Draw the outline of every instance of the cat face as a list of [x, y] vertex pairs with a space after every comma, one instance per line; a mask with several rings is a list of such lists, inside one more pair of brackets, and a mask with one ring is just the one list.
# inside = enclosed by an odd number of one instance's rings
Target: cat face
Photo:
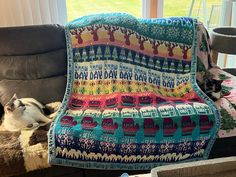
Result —
[[9, 114], [11, 113], [22, 114], [23, 112], [26, 108], [24, 104], [23, 105], [22, 101], [17, 98], [16, 94], [14, 94], [14, 95], [10, 100], [5, 106], [4, 109], [5, 113]]
[[213, 101], [217, 101], [218, 99], [222, 97], [221, 91], [222, 89], [222, 85], [221, 85], [223, 81], [224, 80], [218, 80], [212, 79], [211, 81], [206, 83], [205, 88], [206, 86], [205, 92]]

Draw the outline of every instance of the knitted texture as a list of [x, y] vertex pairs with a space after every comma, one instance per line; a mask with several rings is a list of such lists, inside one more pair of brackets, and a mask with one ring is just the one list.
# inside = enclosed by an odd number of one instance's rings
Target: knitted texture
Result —
[[201, 32], [197, 21], [189, 18], [138, 19], [126, 14], [114, 13], [110, 14], [101, 14], [82, 17], [67, 24], [66, 31], [68, 54], [68, 80], [66, 93], [59, 115], [51, 126], [49, 133], [49, 162], [53, 164], [99, 169], [150, 169], [156, 166], [171, 163], [196, 160], [207, 158], [219, 128], [219, 115], [212, 101], [201, 91], [196, 83], [196, 69], [198, 48], [203, 45], [208, 46], [202, 39], [203, 35], [196, 35]]

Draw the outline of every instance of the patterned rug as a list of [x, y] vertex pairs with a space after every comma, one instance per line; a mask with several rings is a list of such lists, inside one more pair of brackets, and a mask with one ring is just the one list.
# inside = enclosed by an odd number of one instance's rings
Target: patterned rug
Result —
[[66, 33], [68, 52], [68, 80], [66, 93], [59, 115], [52, 125], [49, 131], [49, 162], [53, 164], [98, 169], [122, 169], [135, 170], [150, 169], [159, 165], [178, 162], [198, 160], [207, 158], [220, 126], [219, 113], [214, 104], [199, 88], [196, 82], [197, 68], [198, 62], [206, 62], [208, 54], [205, 50], [208, 46], [206, 32], [197, 21], [189, 18], [138, 19], [126, 14], [113, 13], [111, 14], [101, 14], [82, 17], [67, 24]]
[[[7, 131], [0, 123], [0, 177], [8, 177], [17, 176], [31, 171], [44, 169], [50, 167], [51, 165], [47, 163], [48, 155], [48, 139], [47, 134], [49, 130], [50, 124], [45, 125], [34, 129], [28, 130], [22, 130], [17, 132], [13, 132]], [[56, 114], [57, 111], [61, 104], [60, 102], [53, 102], [44, 106], [52, 113], [48, 116], [53, 118]]]
[[1, 177], [17, 176], [18, 175], [23, 174], [30, 171], [38, 170], [50, 167], [50, 166], [47, 162], [47, 133], [50, 126], [44, 126], [36, 130], [16, 132], [0, 131], [0, 136], [1, 140], [0, 145], [0, 173]]

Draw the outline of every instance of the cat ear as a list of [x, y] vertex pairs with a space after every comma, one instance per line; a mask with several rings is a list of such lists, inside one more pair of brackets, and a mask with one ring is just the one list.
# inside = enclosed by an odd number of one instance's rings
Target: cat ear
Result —
[[12, 106], [5, 106], [5, 112], [8, 113], [13, 111], [11, 107]]
[[15, 100], [18, 99], [17, 95], [15, 94], [17, 93], [15, 93], [12, 98], [13, 99]]

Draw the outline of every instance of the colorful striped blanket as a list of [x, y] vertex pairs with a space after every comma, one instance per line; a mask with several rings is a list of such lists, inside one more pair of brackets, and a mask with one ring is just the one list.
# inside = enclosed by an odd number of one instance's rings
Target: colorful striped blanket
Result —
[[201, 90], [196, 82], [197, 72], [197, 66], [203, 57], [207, 55], [206, 50], [208, 46], [206, 33], [196, 19], [186, 18], [138, 19], [126, 14], [114, 13], [110, 14], [101, 14], [82, 17], [67, 24], [66, 33], [68, 52], [68, 80], [66, 94], [59, 114], [49, 130], [49, 162], [53, 164], [98, 169], [126, 169], [133, 170], [150, 169], [159, 165], [164, 165], [170, 163], [198, 160], [207, 158], [218, 132], [220, 124], [219, 114], [213, 102]]

